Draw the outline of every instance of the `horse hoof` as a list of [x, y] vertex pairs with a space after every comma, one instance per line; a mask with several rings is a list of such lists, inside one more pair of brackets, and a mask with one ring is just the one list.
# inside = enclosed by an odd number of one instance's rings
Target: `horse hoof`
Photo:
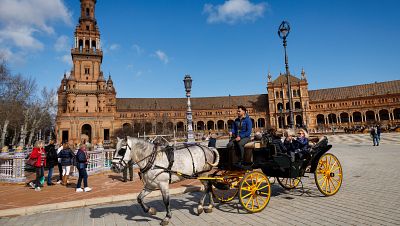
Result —
[[202, 205], [198, 205], [197, 211], [198, 215], [202, 214], [204, 210], [203, 206]]
[[157, 211], [155, 208], [151, 207], [150, 206], [148, 213], [151, 215], [156, 215]]
[[204, 209], [204, 212], [207, 213], [212, 213], [212, 208], [208, 208]]
[[163, 225], [164, 226], [169, 224], [169, 219], [163, 219], [161, 223], [161, 225]]

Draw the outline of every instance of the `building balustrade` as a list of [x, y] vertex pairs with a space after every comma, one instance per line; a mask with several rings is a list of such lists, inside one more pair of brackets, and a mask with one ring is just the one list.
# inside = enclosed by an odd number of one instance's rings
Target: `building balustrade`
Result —
[[[29, 150], [21, 151], [16, 150], [15, 152], [6, 150], [3, 150], [0, 154], [0, 182], [17, 183], [26, 182], [25, 169], [25, 164], [27, 157], [29, 154]], [[87, 174], [91, 175], [104, 172], [109, 171], [112, 164], [112, 160], [114, 155], [114, 149], [105, 149], [101, 146], [96, 146], [93, 151], [88, 151], [88, 156], [89, 156], [87, 168]], [[76, 167], [73, 167], [72, 171], [72, 175], [78, 177], [78, 171]]]

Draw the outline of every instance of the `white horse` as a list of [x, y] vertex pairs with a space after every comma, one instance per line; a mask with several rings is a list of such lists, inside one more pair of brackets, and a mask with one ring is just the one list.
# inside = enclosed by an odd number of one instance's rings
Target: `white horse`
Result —
[[[169, 199], [169, 184], [181, 181], [187, 178], [194, 178], [203, 176], [215, 166], [217, 166], [219, 161], [219, 155], [216, 149], [198, 145], [184, 145], [173, 150], [174, 157], [172, 162], [167, 158], [172, 152], [143, 140], [131, 137], [124, 139], [118, 138], [116, 149], [111, 169], [115, 172], [121, 172], [127, 165], [130, 160], [139, 166], [141, 171], [141, 178], [144, 183], [144, 187], [137, 199], [144, 211], [152, 215], [156, 214], [155, 208], [147, 206], [142, 200], [153, 191], [160, 189], [162, 194], [167, 213], [165, 218], [161, 222], [162, 225], [167, 225], [172, 216], [171, 213]], [[199, 201], [198, 210], [198, 214], [203, 213], [203, 206], [206, 195], [209, 194], [210, 198], [209, 210], [211, 211], [214, 204], [209, 187], [208, 182], [202, 182], [206, 191]]]

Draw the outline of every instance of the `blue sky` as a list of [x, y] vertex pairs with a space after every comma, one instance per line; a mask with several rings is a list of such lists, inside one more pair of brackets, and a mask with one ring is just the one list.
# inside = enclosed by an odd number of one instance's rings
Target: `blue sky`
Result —
[[[302, 68], [306, 71], [310, 89], [317, 89], [352, 85], [400, 79], [400, 1], [392, 0], [373, 1], [369, 0], [305, 1], [213, 0], [134, 0], [120, 0], [116, 1], [98, 0], [96, 7], [96, 16], [101, 33], [104, 55], [102, 69], [105, 74], [111, 74], [119, 97], [184, 97], [183, 79], [185, 74], [190, 74], [193, 79], [192, 97], [209, 96], [240, 95], [266, 93], [267, 74], [269, 70], [275, 79], [284, 69], [284, 54], [281, 40], [277, 34], [277, 29], [283, 19], [291, 23], [291, 32], [288, 38], [289, 67], [292, 74], [299, 75]], [[40, 85], [55, 88], [59, 86], [63, 73], [71, 70], [70, 53], [75, 27], [78, 22], [80, 7], [80, 0], [0, 0], [0, 53], [6, 58], [13, 73], [18, 73], [35, 78]]]

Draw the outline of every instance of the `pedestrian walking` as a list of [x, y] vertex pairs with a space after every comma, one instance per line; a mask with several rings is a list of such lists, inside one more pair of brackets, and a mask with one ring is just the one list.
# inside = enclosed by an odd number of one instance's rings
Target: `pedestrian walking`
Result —
[[381, 128], [379, 124], [376, 126], [377, 134], [379, 143], [380, 141], [381, 137], [380, 139], [381, 133]]
[[58, 165], [57, 151], [54, 144], [55, 140], [53, 139], [51, 139], [49, 143], [45, 148], [46, 156], [46, 161], [48, 169], [47, 185], [49, 186], [56, 185], [51, 181], [52, 179], [53, 172], [54, 170], [54, 166]]
[[62, 172], [62, 184], [66, 186], [67, 186], [68, 176], [69, 178], [70, 169], [73, 164], [74, 153], [72, 151], [69, 147], [69, 145], [66, 141], [63, 146], [63, 148], [58, 155], [59, 158], [61, 158]]
[[36, 178], [35, 183], [31, 182], [28, 184], [33, 188], [35, 188], [35, 191], [41, 191], [42, 181], [41, 183], [42, 178], [44, 183], [44, 168], [46, 165], [46, 155], [44, 147], [44, 142], [40, 140], [36, 141], [33, 149], [31, 154], [29, 158], [32, 159], [36, 159], [34, 165], [36, 172]]
[[[78, 182], [77, 183], [76, 192], [89, 192], [93, 189], [89, 187], [88, 186], [88, 176], [86, 168], [87, 168], [88, 160], [89, 156], [86, 149], [87, 148], [85, 144], [81, 144], [76, 156], [76, 166], [78, 170], [79, 174]], [[82, 179], [84, 184], [84, 189], [81, 188], [81, 187]]]
[[[63, 173], [61, 162], [61, 158], [58, 157], [57, 165], [58, 167], [59, 173], [59, 177], [57, 181], [57, 184], [61, 184], [62, 182], [62, 171]], [[63, 142], [59, 145], [61, 146], [57, 149], [57, 157], [63, 148], [63, 146], [65, 142]]]
[[128, 162], [127, 167], [124, 168], [123, 173], [123, 182], [127, 182], [127, 177], [128, 171], [129, 169], [129, 173], [130, 181], [133, 181], [133, 161], [131, 160], [129, 161]]
[[379, 146], [379, 141], [377, 132], [377, 128], [374, 126], [372, 126], [370, 130], [370, 135], [373, 140], [373, 146]]

